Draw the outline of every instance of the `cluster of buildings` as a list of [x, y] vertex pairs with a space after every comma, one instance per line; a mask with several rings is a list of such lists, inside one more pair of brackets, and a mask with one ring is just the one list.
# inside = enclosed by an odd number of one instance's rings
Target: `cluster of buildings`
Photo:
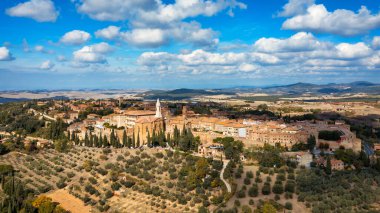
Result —
[[[333, 123], [329, 123], [326, 121], [303, 121], [291, 123], [285, 123], [280, 120], [276, 121], [258, 120], [248, 120], [244, 119], [233, 120], [225, 118], [209, 117], [199, 117], [197, 116], [187, 117], [184, 112], [183, 115], [166, 120], [166, 129], [169, 133], [173, 132], [175, 126], [185, 126], [193, 130], [193, 134], [200, 137], [203, 145], [212, 145], [215, 138], [220, 137], [232, 137], [243, 142], [247, 146], [252, 146], [261, 147], [265, 144], [278, 145], [289, 148], [298, 143], [306, 143], [309, 137], [312, 135], [316, 138], [317, 147], [322, 143], [328, 143], [329, 147], [327, 151], [333, 151], [340, 148], [351, 149], [359, 153], [361, 149], [361, 140], [356, 137], [355, 133], [350, 131], [350, 126], [341, 121], [337, 121]], [[319, 132], [321, 131], [339, 131], [341, 135], [340, 139], [336, 141], [326, 141], [318, 138]]]
[[71, 124], [68, 128], [68, 131], [72, 134], [76, 134], [82, 141], [85, 137], [86, 133], [88, 135], [93, 134], [99, 136], [105, 136], [109, 139], [112, 131], [116, 134], [117, 138], [122, 139], [124, 133], [125, 131], [128, 137], [139, 137], [140, 142], [143, 144], [147, 144], [147, 136], [153, 134], [153, 132], [157, 133], [164, 129], [164, 118], [161, 113], [161, 105], [158, 99], [156, 105], [156, 111], [148, 110], [115, 110], [113, 114], [108, 115], [104, 116], [99, 116], [95, 114], [91, 114], [87, 115], [87, 118], [80, 122], [76, 122]]
[[[154, 105], [150, 102], [146, 103], [140, 103], [139, 107], [133, 107], [133, 110], [128, 109], [124, 110], [119, 107], [120, 102], [104, 100], [93, 103], [89, 103], [73, 104], [71, 101], [60, 104], [56, 102], [54, 107], [65, 107], [69, 109], [64, 112], [53, 114], [55, 119], [61, 118], [66, 122], [70, 124], [68, 131], [77, 135], [80, 139], [84, 139], [86, 134], [92, 134], [110, 137], [111, 132], [115, 133], [120, 140], [124, 132], [130, 137], [139, 137], [142, 144], [146, 144], [148, 135], [160, 132], [165, 131], [165, 134], [173, 134], [175, 128], [181, 130], [183, 127], [190, 128], [195, 136], [199, 136], [202, 143], [198, 150], [205, 155], [213, 155], [219, 151], [218, 144], [213, 143], [214, 139], [220, 137], [232, 137], [243, 142], [247, 147], [261, 147], [265, 144], [276, 145], [280, 145], [289, 149], [294, 145], [298, 143], [306, 143], [310, 136], [315, 135], [317, 148], [321, 144], [329, 144], [327, 152], [336, 150], [340, 148], [351, 149], [357, 152], [361, 151], [361, 140], [356, 137], [355, 133], [350, 131], [350, 126], [341, 121], [335, 121], [333, 124], [326, 121], [302, 121], [290, 123], [286, 123], [281, 120], [264, 120], [250, 118], [248, 119], [229, 119], [225, 116], [219, 115], [206, 116], [197, 114], [183, 106], [182, 114], [178, 116], [173, 116], [169, 109], [161, 106], [159, 99]], [[78, 121], [79, 114], [90, 108], [94, 111], [110, 108], [113, 109], [113, 113], [105, 116], [100, 116], [96, 114], [88, 114], [84, 120]], [[340, 131], [340, 139], [336, 141], [326, 141], [318, 138], [319, 131]]]

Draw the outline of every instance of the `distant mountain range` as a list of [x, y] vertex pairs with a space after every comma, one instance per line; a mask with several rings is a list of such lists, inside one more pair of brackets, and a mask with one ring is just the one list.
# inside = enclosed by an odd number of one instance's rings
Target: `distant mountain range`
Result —
[[337, 84], [333, 83], [322, 85], [307, 83], [298, 83], [286, 85], [276, 86], [263, 87], [247, 86], [242, 86], [230, 88], [216, 89], [211, 90], [191, 89], [162, 90], [153, 90], [143, 93], [142, 96], [147, 99], [154, 99], [158, 98], [170, 100], [175, 100], [188, 99], [192, 97], [206, 95], [234, 95], [238, 93], [265, 93], [271, 95], [302, 95], [306, 94], [319, 95], [333, 94], [336, 95], [351, 94], [366, 93], [372, 95], [380, 95], [380, 84], [362, 81], [357, 81], [357, 82]]
[[307, 93], [319, 95], [317, 94], [336, 94], [359, 93], [376, 94], [380, 94], [380, 84], [376, 84], [369, 82], [361, 81], [357, 81], [357, 82], [337, 84], [333, 83], [322, 85], [313, 84], [307, 83], [299, 83], [282, 86], [278, 86], [262, 88], [260, 89], [268, 93], [278, 93], [282, 92], [286, 94], [292, 94], [299, 95]]
[[[380, 84], [363, 81], [356, 81], [358, 82], [346, 83], [331, 83], [322, 85], [307, 83], [298, 83], [286, 85], [278, 85], [262, 87], [250, 86], [241, 86], [229, 88], [209, 89], [211, 90], [199, 89], [190, 89], [184, 88], [172, 90], [145, 90], [140, 91], [136, 90], [135, 91], [129, 90], [114, 90], [110, 89], [106, 90], [98, 89], [100, 90], [57, 90], [51, 91], [47, 90], [15, 91], [11, 91], [3, 92], [3, 94], [10, 93], [39, 93], [46, 94], [54, 92], [61, 92], [61, 94], [54, 97], [48, 97], [51, 99], [65, 99], [69, 98], [65, 92], [69, 93], [75, 91], [90, 91], [94, 93], [100, 94], [111, 97], [117, 97], [117, 95], [127, 91], [142, 97], [147, 100], [151, 100], [159, 98], [166, 100], [184, 100], [199, 96], [224, 95], [235, 95], [238, 93], [264, 93], [269, 95], [284, 96], [301, 96], [306, 94], [313, 95], [323, 95], [332, 94], [338, 96], [348, 94], [352, 94], [365, 93], [371, 95], [380, 95]], [[0, 92], [0, 103], [28, 100], [29, 97], [9, 98], [2, 97]]]
[[237, 93], [223, 90], [208, 90], [196, 89], [192, 89], [180, 88], [182, 89], [168, 90], [170, 91], [164, 90], [154, 90], [148, 91], [142, 94], [141, 95], [146, 99], [156, 99], [158, 98], [168, 100], [179, 100], [188, 99], [196, 96], [211, 95], [218, 95], [222, 94], [227, 95], [234, 95]]

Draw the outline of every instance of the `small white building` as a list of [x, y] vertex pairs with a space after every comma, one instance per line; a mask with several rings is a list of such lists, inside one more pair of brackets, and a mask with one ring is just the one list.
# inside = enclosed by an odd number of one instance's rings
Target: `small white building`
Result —
[[305, 166], [306, 168], [310, 168], [310, 163], [313, 162], [313, 155], [311, 153], [307, 152], [286, 152], [282, 154], [284, 155], [284, 156], [296, 161], [300, 166]]

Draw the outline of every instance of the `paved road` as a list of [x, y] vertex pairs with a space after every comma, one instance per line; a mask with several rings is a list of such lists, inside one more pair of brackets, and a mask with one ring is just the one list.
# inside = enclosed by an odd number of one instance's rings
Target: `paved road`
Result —
[[223, 163], [223, 167], [220, 174], [220, 179], [224, 182], [225, 186], [226, 184], [227, 190], [230, 194], [232, 190], [231, 191], [231, 187], [229, 183], [225, 180], [223, 176], [224, 172], [224, 171], [230, 160], [224, 160]]

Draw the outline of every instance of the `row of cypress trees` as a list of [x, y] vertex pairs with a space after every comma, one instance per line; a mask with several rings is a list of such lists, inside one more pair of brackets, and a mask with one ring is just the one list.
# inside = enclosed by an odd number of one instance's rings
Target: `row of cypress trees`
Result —
[[[197, 150], [197, 148], [200, 142], [199, 137], [195, 137], [190, 129], [183, 126], [182, 132], [175, 126], [173, 134], [167, 133], [165, 136], [165, 132], [163, 129], [158, 131], [155, 129], [150, 133], [147, 128], [147, 134], [146, 143], [148, 147], [160, 146], [165, 147], [168, 143], [169, 147], [178, 148], [183, 151]], [[109, 139], [105, 135], [96, 136], [98, 135], [89, 134], [86, 132], [84, 140], [80, 140], [77, 134], [73, 133], [68, 133], [68, 138], [70, 138], [76, 145], [80, 145], [90, 147], [109, 147], [120, 148], [125, 147], [134, 148], [139, 147], [143, 145], [140, 138], [140, 134], [135, 135], [135, 133], [133, 133], [132, 137], [128, 137], [124, 129], [123, 135], [121, 141], [115, 133], [114, 128], [111, 133]]]

